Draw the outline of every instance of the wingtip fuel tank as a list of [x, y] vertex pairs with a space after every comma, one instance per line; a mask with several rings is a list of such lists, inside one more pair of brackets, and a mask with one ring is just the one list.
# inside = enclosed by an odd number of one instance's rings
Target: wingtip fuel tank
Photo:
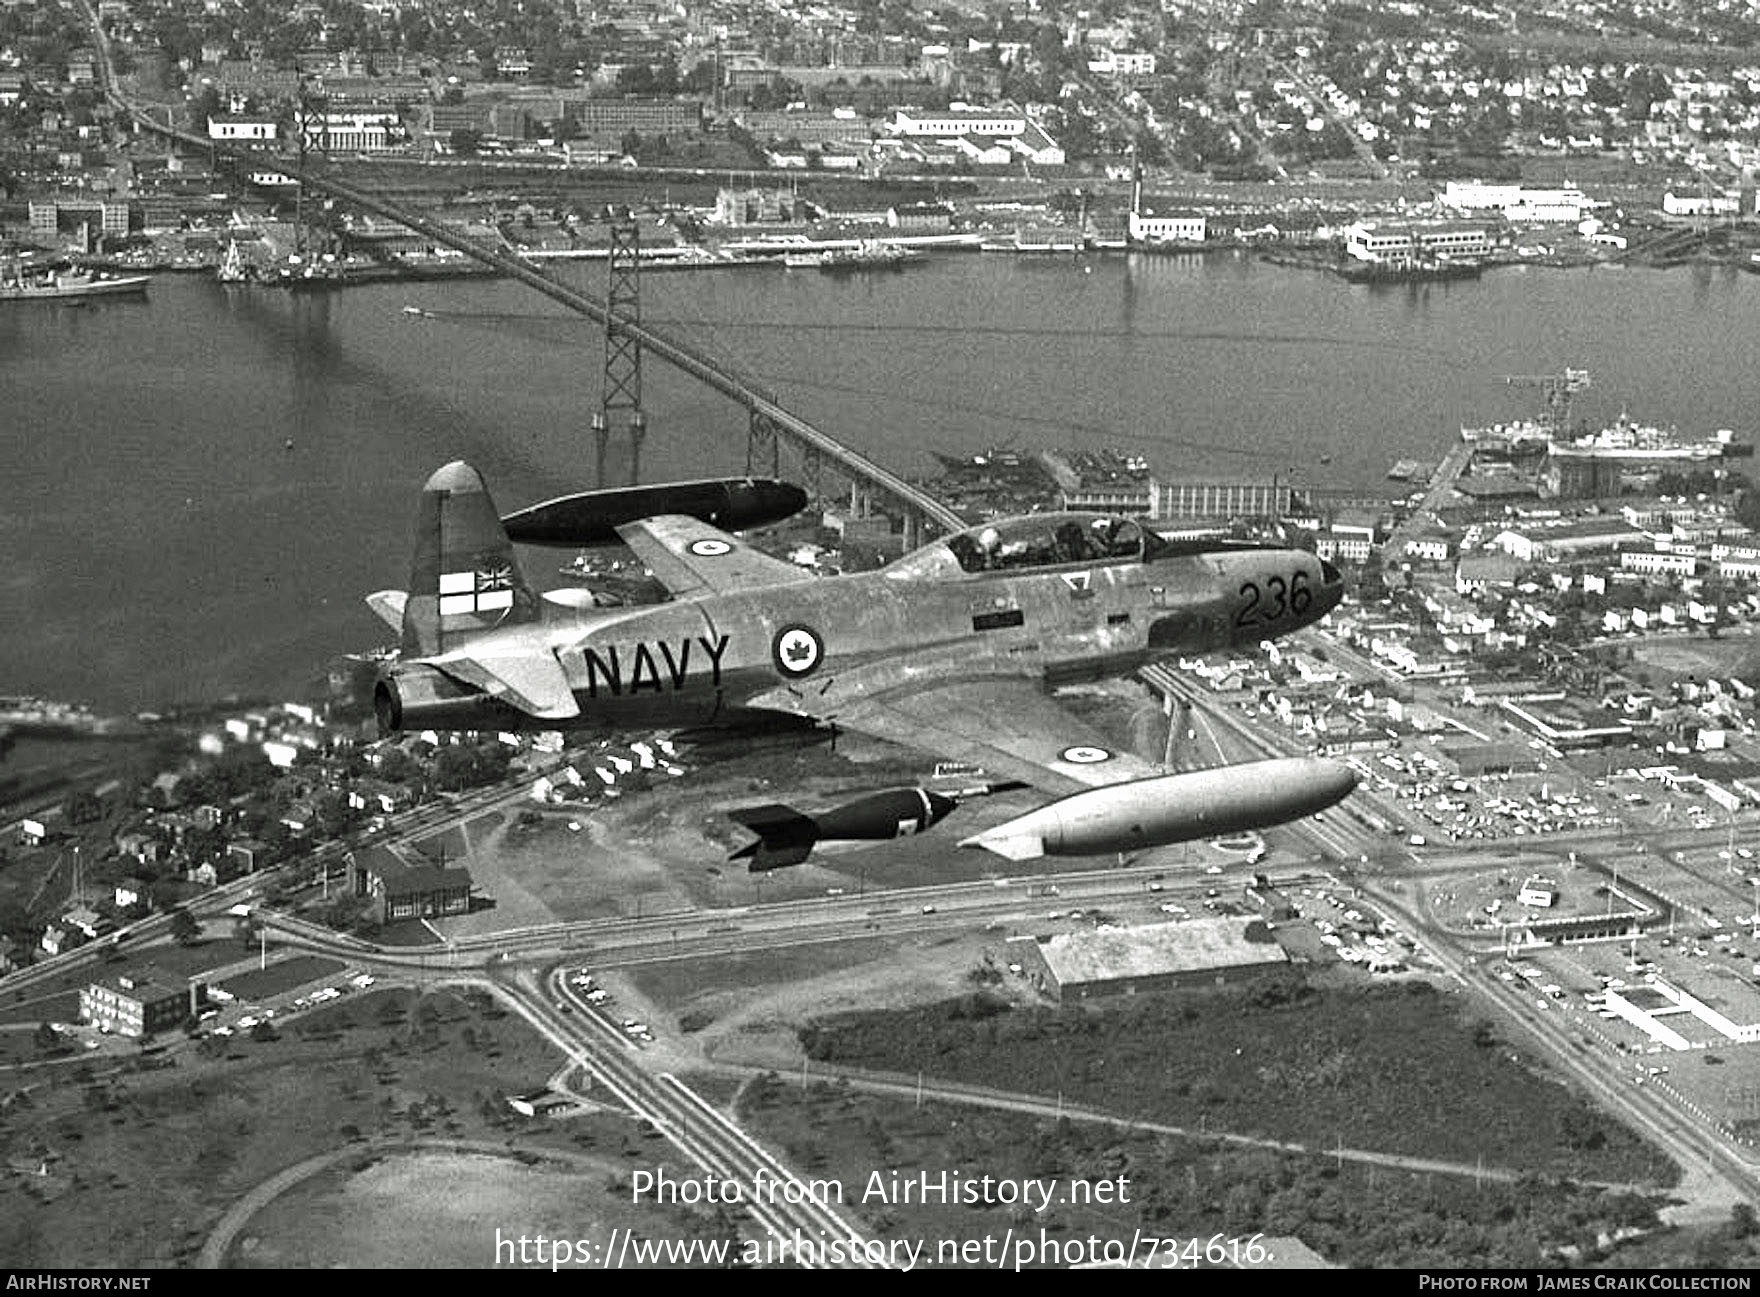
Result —
[[960, 842], [961, 847], [979, 847], [1016, 861], [1051, 855], [1106, 854], [1270, 827], [1313, 814], [1339, 802], [1355, 788], [1358, 776], [1349, 766], [1319, 758], [1281, 758], [1148, 778], [1086, 790], [1045, 805]]
[[764, 478], [731, 478], [601, 489], [572, 494], [517, 510], [501, 519], [512, 542], [571, 549], [617, 542], [616, 528], [651, 516], [675, 514], [692, 517], [727, 531], [740, 531], [779, 523], [799, 512], [807, 503], [806, 491], [790, 483]]

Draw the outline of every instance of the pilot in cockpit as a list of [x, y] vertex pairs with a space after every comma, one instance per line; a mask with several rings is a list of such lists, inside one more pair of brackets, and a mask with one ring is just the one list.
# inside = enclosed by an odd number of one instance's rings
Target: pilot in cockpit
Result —
[[1083, 561], [1087, 556], [1087, 543], [1085, 534], [1080, 524], [1073, 521], [1067, 521], [1057, 526], [1054, 535], [1054, 561], [1060, 563]]

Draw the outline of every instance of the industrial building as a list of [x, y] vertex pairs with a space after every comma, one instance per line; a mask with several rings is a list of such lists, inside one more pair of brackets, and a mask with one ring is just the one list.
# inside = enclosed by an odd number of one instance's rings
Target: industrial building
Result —
[[1346, 229], [1346, 252], [1354, 260], [1369, 263], [1401, 263], [1413, 260], [1453, 257], [1484, 257], [1492, 250], [1492, 231], [1487, 225], [1458, 222], [1415, 222], [1389, 223], [1356, 222]]
[[660, 134], [672, 136], [701, 133], [703, 129], [703, 104], [690, 99], [615, 97], [587, 97], [565, 100], [564, 115], [586, 134], [618, 136], [633, 131], [639, 134]]
[[1232, 917], [1190, 920], [1149, 926], [1063, 934], [1041, 939], [1021, 939], [1020, 962], [1028, 979], [1060, 1002], [1152, 992], [1181, 987], [1233, 983], [1288, 964], [1290, 958], [1261, 919]]
[[1674, 1017], [1685, 1025], [1691, 1022], [1696, 1033], [1701, 1035], [1707, 1027], [1719, 1038], [1733, 1044], [1749, 1044], [1760, 1042], [1760, 1023], [1737, 1023], [1718, 1007], [1661, 978], [1655, 978], [1638, 987], [1617, 990], [1611, 987], [1605, 993], [1605, 1007], [1610, 1013], [1642, 1031], [1654, 1044], [1677, 1051], [1700, 1047], [1699, 1043], [1661, 1020], [1665, 1017]]
[[1129, 213], [1127, 229], [1128, 237], [1132, 243], [1145, 244], [1165, 243], [1202, 244], [1207, 235], [1207, 217], [1202, 213], [1186, 211], [1162, 214], [1146, 211], [1133, 210]]
[[1576, 225], [1593, 209], [1607, 204], [1592, 201], [1578, 188], [1571, 186], [1555, 189], [1534, 189], [1515, 184], [1501, 184], [1472, 181], [1447, 181], [1441, 201], [1444, 206], [1460, 211], [1479, 212], [1496, 211], [1511, 223], [1546, 223]]
[[1518, 725], [1559, 749], [1578, 750], [1628, 743], [1633, 740], [1633, 728], [1624, 721], [1609, 718], [1606, 713], [1560, 691], [1547, 691], [1501, 700], [1500, 708]]
[[90, 227], [94, 225], [101, 234], [108, 236], [124, 236], [130, 230], [130, 211], [128, 202], [64, 195], [50, 200], [31, 200], [28, 204], [28, 215], [32, 237], [41, 242], [54, 242], [65, 223], [80, 222]]
[[122, 973], [86, 986], [80, 993], [80, 1018], [104, 1031], [139, 1039], [179, 1026], [198, 1013], [207, 1000], [206, 983], [182, 981], [155, 969], [148, 968]]
[[1062, 492], [1062, 507], [1069, 510], [1121, 513], [1147, 517], [1153, 520], [1226, 519], [1246, 517], [1287, 518], [1305, 507], [1297, 497], [1293, 484], [1273, 477], [1257, 481], [1206, 481], [1186, 479], [1176, 483], [1160, 483], [1152, 478], [1092, 484], [1084, 482]]

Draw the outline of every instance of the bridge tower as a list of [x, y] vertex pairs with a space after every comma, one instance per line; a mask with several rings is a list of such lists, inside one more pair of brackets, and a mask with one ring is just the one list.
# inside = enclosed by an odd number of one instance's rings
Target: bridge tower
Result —
[[926, 539], [926, 520], [916, 509], [908, 506], [904, 510], [902, 522], [902, 544], [903, 552], [908, 554], [923, 545]]
[[610, 220], [604, 374], [601, 409], [593, 418], [596, 452], [596, 484], [607, 487], [607, 458], [612, 410], [627, 411], [630, 451], [628, 485], [640, 480], [640, 455], [646, 428], [641, 395], [641, 345], [628, 326], [640, 327], [639, 261], [639, 230], [632, 213], [627, 210]]
[[[766, 471], [772, 478], [780, 476], [780, 457], [779, 428], [773, 417], [766, 411], [755, 406], [750, 410], [746, 456], [746, 476], [754, 476], [759, 470]], [[764, 467], [766, 458], [769, 463]]]
[[[311, 159], [322, 161], [329, 148], [327, 99], [312, 90], [303, 73], [298, 84], [298, 102], [295, 125], [297, 162], [301, 175], [305, 174]], [[303, 265], [309, 265], [312, 248], [309, 225], [315, 220], [307, 205], [306, 186], [303, 180], [296, 186], [296, 205], [295, 226], [296, 250]]]

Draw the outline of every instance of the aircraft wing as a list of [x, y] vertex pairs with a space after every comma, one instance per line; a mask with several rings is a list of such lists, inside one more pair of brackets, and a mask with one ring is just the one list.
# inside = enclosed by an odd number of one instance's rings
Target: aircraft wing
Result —
[[776, 689], [754, 701], [754, 705], [811, 717], [843, 728], [923, 750], [943, 759], [972, 763], [991, 775], [1022, 780], [1056, 795], [1166, 773], [1159, 767], [1119, 748], [1090, 725], [1071, 714], [1034, 681], [1017, 676], [984, 676], [937, 680], [870, 692], [830, 688], [818, 693], [811, 689]]
[[617, 527], [618, 535], [674, 598], [685, 599], [748, 588], [797, 583], [815, 580], [813, 574], [798, 566], [762, 553], [735, 537], [708, 524], [684, 515], [659, 515]]

